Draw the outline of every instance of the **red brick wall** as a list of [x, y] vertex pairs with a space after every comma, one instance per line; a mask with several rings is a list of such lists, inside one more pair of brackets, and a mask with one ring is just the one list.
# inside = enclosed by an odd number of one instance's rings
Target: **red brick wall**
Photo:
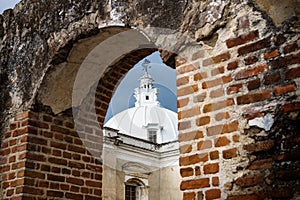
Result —
[[[299, 158], [299, 128], [295, 128], [299, 122], [299, 101], [296, 93], [299, 89], [300, 66], [299, 68], [300, 57], [299, 44], [294, 35], [287, 35], [271, 33], [266, 34], [259, 30], [253, 30], [236, 36], [226, 40], [226, 44], [220, 53], [215, 54], [201, 49], [194, 53], [184, 61], [178, 63], [177, 70], [179, 134], [180, 148], [180, 162], [182, 179], [181, 188], [184, 192], [184, 199], [237, 199], [292, 198], [297, 191], [300, 187], [299, 182]], [[248, 126], [248, 120], [258, 117], [264, 116], [269, 113], [276, 120], [270, 131]]]
[[5, 134], [1, 150], [1, 186], [3, 195], [2, 199], [47, 199], [51, 198], [55, 199], [101, 199], [102, 173], [102, 163], [87, 151], [74, 128], [74, 124], [71, 117], [67, 117], [55, 116], [42, 113], [35, 113], [30, 111], [17, 115], [11, 122], [9, 131]]

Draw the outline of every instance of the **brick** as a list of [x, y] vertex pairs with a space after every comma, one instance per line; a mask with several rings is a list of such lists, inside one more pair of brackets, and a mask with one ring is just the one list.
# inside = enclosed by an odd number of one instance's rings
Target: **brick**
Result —
[[29, 123], [25, 125], [30, 125], [38, 128], [47, 129], [49, 128], [49, 125], [46, 123], [39, 121], [37, 121], [29, 119], [27, 120], [25, 120]]
[[196, 194], [193, 192], [185, 192], [183, 195], [183, 200], [195, 200]]
[[212, 147], [212, 142], [210, 140], [206, 140], [204, 141], [199, 141], [197, 144], [197, 150], [201, 150], [208, 149]]
[[82, 200], [83, 199], [83, 195], [81, 194], [76, 194], [68, 192], [66, 192], [65, 197], [71, 199], [78, 200]]
[[262, 73], [266, 72], [268, 70], [268, 66], [266, 65], [258, 65], [258, 66], [251, 68], [239, 71], [236, 75], [235, 78], [237, 80], [245, 79], [250, 77], [255, 76]]
[[49, 186], [49, 182], [47, 181], [39, 181], [39, 185], [38, 186], [42, 188], [48, 188]]
[[22, 162], [14, 163], [12, 166], [12, 170], [23, 168], [25, 167], [25, 161], [20, 161]]
[[227, 87], [227, 94], [232, 94], [240, 92], [243, 86], [242, 84], [235, 84], [233, 85], [229, 85], [231, 86]]
[[220, 189], [211, 189], [206, 191], [205, 190], [205, 194], [206, 200], [220, 199], [219, 198], [221, 197], [221, 193]]
[[279, 51], [277, 50], [269, 50], [271, 51], [267, 51], [264, 55], [264, 59], [267, 59], [265, 60], [269, 59], [274, 58], [279, 56]]
[[264, 141], [260, 141], [253, 144], [244, 145], [244, 149], [250, 152], [269, 151], [267, 150], [269, 150], [273, 147], [275, 143], [274, 140], [268, 140]]
[[247, 43], [256, 39], [259, 37], [259, 33], [256, 29], [255, 31], [253, 31], [249, 33], [240, 35], [239, 37], [230, 39], [228, 40], [226, 40], [226, 44], [228, 48], [230, 48], [240, 45]]
[[275, 73], [267, 74], [265, 75], [263, 80], [264, 85], [269, 85], [274, 84], [280, 81], [281, 79], [280, 72], [273, 72]]
[[85, 153], [85, 148], [73, 145], [69, 144], [68, 146], [68, 150], [73, 152], [80, 153]]
[[71, 168], [83, 169], [85, 165], [81, 163], [73, 161], [69, 161], [68, 166]]
[[183, 110], [178, 112], [178, 119], [183, 119], [193, 117], [198, 115], [202, 112], [200, 112], [200, 107], [197, 106], [197, 107], [192, 108], [187, 110]]
[[295, 64], [300, 62], [300, 53], [296, 53], [298, 54], [292, 54], [287, 56], [281, 57], [275, 58], [277, 59], [272, 60], [269, 62], [271, 67], [274, 69], [278, 69], [282, 67], [286, 67], [290, 65]]
[[249, 93], [245, 95], [237, 97], [237, 103], [238, 105], [245, 104], [253, 103], [261, 101], [263, 101], [270, 98], [271, 96], [271, 91], [269, 90], [263, 90], [261, 91], [260, 91]]
[[198, 73], [194, 74], [194, 81], [199, 81], [205, 78], [207, 78], [207, 74], [204, 72], [200, 72], [202, 73]]
[[211, 76], [215, 76], [221, 74], [223, 74], [225, 71], [224, 66], [220, 66], [222, 67], [219, 67], [215, 69], [214, 68], [211, 72]]
[[55, 125], [51, 125], [51, 131], [60, 133], [67, 134], [69, 133], [69, 129], [63, 128]]
[[195, 175], [194, 174], [194, 169], [190, 167], [188, 168], [181, 168], [180, 171], [181, 177], [187, 177]]
[[236, 121], [234, 121], [228, 124], [225, 124], [212, 126], [207, 128], [207, 136], [212, 136], [226, 133], [230, 133], [238, 130], [238, 122]]
[[285, 74], [285, 80], [295, 79], [296, 78], [300, 77], [300, 67], [298, 67], [289, 69], [286, 70], [284, 76]]
[[53, 163], [59, 165], [67, 165], [67, 160], [54, 157], [50, 157], [49, 159], [48, 157], [48, 162]]
[[232, 148], [232, 149], [225, 150], [221, 153], [223, 153], [223, 158], [226, 159], [230, 159], [234, 157], [237, 157], [237, 152], [236, 148]]
[[48, 190], [47, 192], [47, 196], [50, 197], [57, 197], [62, 198], [64, 194], [65, 193], [55, 190]]
[[223, 88], [219, 88], [219, 89], [214, 90], [210, 92], [210, 97], [213, 98], [217, 98], [225, 95]]
[[196, 120], [196, 125], [198, 126], [202, 126], [206, 125], [210, 123], [210, 117], [209, 116], [206, 116], [198, 118]]
[[178, 130], [180, 131], [181, 130], [185, 130], [191, 128], [191, 122], [189, 121], [185, 121], [183, 122], [179, 122], [178, 125]]
[[184, 166], [191, 165], [201, 162], [206, 162], [208, 159], [208, 154], [206, 153], [202, 153], [204, 154], [195, 154], [190, 156], [180, 157], [179, 161], [180, 165], [180, 166]]
[[246, 176], [239, 178], [236, 180], [236, 184], [242, 187], [246, 187], [255, 186], [263, 182], [263, 176], [261, 175], [256, 175], [254, 176]]
[[273, 39], [274, 40], [274, 44], [277, 46], [281, 45], [282, 44], [286, 41], [286, 38], [282, 35], [284, 34], [277, 34], [279, 35], [275, 35]]
[[250, 194], [240, 195], [230, 196], [226, 199], [229, 200], [242, 200], [240, 199], [245, 200], [263, 200], [265, 199], [265, 195], [261, 192], [256, 193], [258, 194]]
[[186, 63], [188, 61], [184, 58], [179, 56], [176, 56], [175, 61], [175, 66], [177, 67]]
[[212, 185], [215, 186], [219, 186], [219, 177], [212, 177]]
[[256, 79], [249, 81], [247, 84], [247, 86], [248, 90], [252, 90], [257, 89], [260, 87], [260, 79]]
[[300, 110], [300, 102], [291, 102], [293, 103], [288, 103], [283, 105], [282, 107], [282, 111], [284, 112], [288, 112]]
[[232, 138], [233, 142], [239, 142], [239, 135], [233, 135]]
[[228, 63], [227, 68], [227, 70], [233, 70], [238, 68], [238, 61], [236, 61]]
[[178, 78], [176, 81], [176, 85], [179, 86], [185, 85], [189, 83], [189, 78], [187, 75], [186, 77]]
[[280, 180], [288, 181], [299, 180], [300, 178], [300, 170], [298, 169], [285, 169], [278, 171], [275, 176], [275, 179]]
[[10, 183], [10, 187], [14, 187], [22, 185], [24, 185], [24, 180], [25, 180], [23, 177], [22, 179], [18, 179], [13, 181]]
[[52, 122], [52, 117], [48, 115], [43, 115], [43, 118], [42, 116], [43, 121], [48, 122]]
[[270, 39], [271, 38], [266, 38], [264, 39], [263, 39], [253, 43], [245, 45], [245, 46], [239, 48], [238, 51], [238, 56], [240, 56], [253, 52], [266, 48], [270, 47], [271, 46]]
[[46, 161], [46, 157], [45, 156], [41, 154], [37, 154], [33, 152], [28, 152], [27, 155], [27, 159], [35, 161], [42, 161], [42, 162]]
[[207, 95], [205, 94], [207, 93], [200, 93], [202, 94], [198, 94], [194, 96], [193, 97], [193, 102], [196, 103], [203, 102], [205, 99]]
[[188, 144], [184, 145], [183, 145], [179, 147], [180, 154], [190, 153], [192, 150], [192, 145]]
[[177, 95], [178, 97], [182, 96], [186, 96], [187, 95], [192, 94], [198, 91], [198, 86], [196, 83], [195, 85], [187, 86], [183, 88], [178, 89], [177, 91]]
[[253, 162], [252, 163], [249, 167], [250, 170], [255, 170], [268, 169], [272, 167], [273, 166], [273, 162], [271, 158], [267, 159], [256, 160]]
[[195, 176], [197, 176], [201, 175], [201, 171], [200, 166], [196, 166], [195, 169]]
[[292, 92], [296, 90], [296, 87], [294, 83], [291, 84], [278, 86], [275, 86], [274, 88], [274, 92], [276, 96], [277, 96], [287, 93]]
[[65, 182], [65, 177], [63, 176], [55, 175], [51, 174], [47, 174], [47, 180], [55, 181], [56, 182]]
[[205, 50], [201, 50], [197, 52], [195, 52], [192, 56], [192, 60], [196, 60], [200, 58], [203, 58], [205, 55]]
[[181, 66], [177, 68], [176, 69], [177, 74], [182, 74], [186, 73], [199, 69], [199, 63], [192, 63], [194, 64], [190, 64], [182, 66]]
[[23, 191], [24, 194], [32, 194], [38, 196], [40, 195], [41, 197], [44, 193], [44, 190], [32, 187], [26, 186], [24, 186]]
[[226, 146], [230, 144], [230, 140], [225, 136], [221, 136], [223, 137], [219, 137], [214, 140], [215, 144], [215, 147], [219, 147]]
[[231, 75], [226, 75], [228, 76], [223, 76], [223, 77], [208, 81], [203, 82], [202, 85], [202, 89], [212, 88], [218, 86], [225, 84], [232, 81], [232, 79]]
[[229, 99], [225, 100], [213, 103], [207, 104], [204, 106], [203, 111], [205, 113], [206, 113], [218, 110], [225, 108], [229, 106], [232, 106], [234, 103], [233, 99]]
[[76, 185], [80, 185], [80, 186], [84, 185], [84, 180], [79, 178], [67, 177], [66, 180], [66, 182], [72, 184]]
[[280, 188], [272, 188], [272, 190], [268, 191], [267, 192], [267, 196], [271, 199], [292, 199], [294, 194], [293, 193], [291, 190], [291, 188], [282, 187]]
[[203, 138], [203, 132], [198, 130], [199, 131], [194, 131], [186, 133], [179, 133], [178, 138], [179, 142], [183, 142], [195, 140], [202, 138]]
[[288, 44], [283, 47], [283, 51], [285, 54], [293, 52], [300, 49], [299, 48], [299, 47], [297, 43], [291, 43], [293, 44]]
[[67, 145], [63, 143], [59, 142], [51, 141], [50, 144], [51, 147], [60, 149], [65, 150], [66, 150], [66, 147]]
[[217, 113], [215, 116], [215, 120], [217, 121], [221, 121], [225, 119], [229, 119], [230, 117], [229, 113], [227, 112], [220, 112], [222, 113]]
[[65, 122], [65, 126], [71, 129], [75, 128], [74, 127], [74, 122]]
[[210, 159], [213, 160], [219, 159], [219, 152], [217, 151], [213, 151], [211, 152], [210, 153]]
[[218, 163], [214, 163], [212, 164], [208, 164], [203, 166], [204, 175], [205, 174], [214, 174], [219, 172], [219, 165]]
[[17, 127], [17, 123], [11, 123], [9, 126], [11, 131], [16, 129]]
[[203, 66], [208, 66], [213, 64], [217, 64], [218, 63], [223, 62], [230, 59], [230, 55], [229, 52], [227, 52], [216, 56], [203, 60]]
[[85, 182], [86, 186], [94, 187], [101, 188], [102, 187], [102, 183], [99, 181], [94, 181], [86, 180]]
[[42, 145], [47, 145], [47, 140], [45, 140], [45, 139], [32, 136], [28, 136], [28, 141], [31, 143]]
[[179, 108], [186, 107], [184, 106], [188, 105], [189, 101], [189, 98], [185, 98], [183, 99], [177, 100], [177, 107]]
[[32, 178], [45, 179], [45, 174], [40, 172], [27, 170], [25, 172], [25, 176], [28, 177]]
[[50, 166], [48, 165], [42, 165], [41, 167], [41, 171], [51, 172], [50, 171]]
[[20, 121], [24, 119], [30, 118], [34, 119], [38, 119], [38, 115], [30, 111], [25, 111], [27, 112], [21, 113], [15, 116], [14, 120], [16, 121]]
[[30, 133], [35, 134], [37, 133], [37, 129], [36, 129], [33, 127], [26, 127], [24, 128], [15, 130], [14, 132], [13, 130], [13, 137], [17, 137], [22, 135], [26, 133]]
[[181, 190], [198, 189], [208, 187], [210, 186], [209, 182], [209, 178], [202, 178], [198, 179], [182, 181], [180, 187]]
[[259, 59], [258, 60], [257, 56], [250, 56], [244, 59], [245, 65], [250, 65], [256, 63]]

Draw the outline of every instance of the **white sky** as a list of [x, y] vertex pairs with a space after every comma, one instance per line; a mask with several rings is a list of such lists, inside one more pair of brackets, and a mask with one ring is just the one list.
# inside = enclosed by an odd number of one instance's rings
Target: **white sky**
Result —
[[11, 8], [15, 8], [13, 7], [19, 2], [21, 1], [19, 0], [0, 0], [0, 14], [2, 14], [4, 10]]

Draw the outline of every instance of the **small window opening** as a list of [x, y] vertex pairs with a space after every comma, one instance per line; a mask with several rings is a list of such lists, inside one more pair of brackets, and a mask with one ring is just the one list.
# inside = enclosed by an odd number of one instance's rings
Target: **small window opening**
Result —
[[127, 185], [126, 183], [125, 188], [125, 200], [136, 200], [136, 194], [137, 186], [133, 185]]
[[146, 96], [146, 100], [149, 100], [149, 96], [147, 94]]
[[148, 133], [148, 138], [150, 142], [156, 143], [157, 141], [157, 134], [156, 130], [149, 130]]

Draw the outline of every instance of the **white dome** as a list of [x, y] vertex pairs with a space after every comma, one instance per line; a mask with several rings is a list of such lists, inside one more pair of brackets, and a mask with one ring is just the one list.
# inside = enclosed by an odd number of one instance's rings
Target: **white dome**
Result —
[[115, 129], [119, 131], [119, 133], [125, 134], [133, 137], [142, 139], [149, 140], [149, 131], [155, 131], [157, 135], [156, 143], [164, 143], [173, 141], [177, 140], [178, 131], [177, 130], [177, 113], [171, 111], [167, 109], [163, 108], [159, 106], [140, 106], [138, 107], [134, 107], [123, 111], [119, 113], [110, 119], [104, 126]]
[[119, 133], [125, 134], [133, 137], [151, 141], [151, 142], [160, 144], [177, 140], [178, 131], [177, 130], [177, 113], [171, 111], [167, 109], [160, 107], [160, 104], [157, 99], [158, 89], [153, 87], [153, 81], [154, 81], [148, 73], [148, 67], [149, 61], [145, 60], [145, 62], [143, 65], [145, 73], [140, 79], [140, 87], [135, 88], [134, 95], [136, 99], [135, 106], [134, 108], [131, 108], [121, 112], [111, 118], [104, 126], [114, 129], [119, 131]]

